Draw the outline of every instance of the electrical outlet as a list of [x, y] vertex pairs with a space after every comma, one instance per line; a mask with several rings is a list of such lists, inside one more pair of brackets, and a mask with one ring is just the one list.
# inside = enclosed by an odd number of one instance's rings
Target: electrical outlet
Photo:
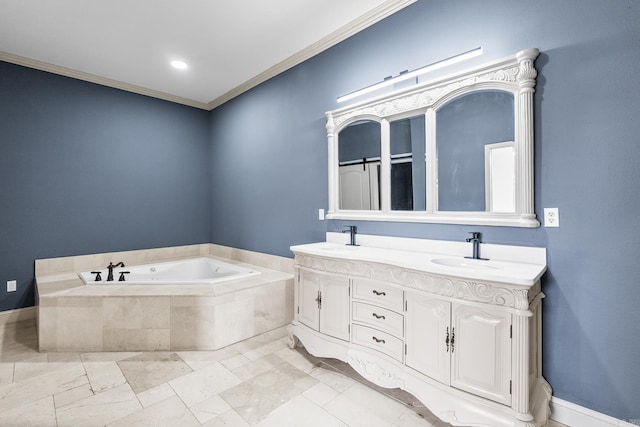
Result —
[[7, 292], [15, 292], [17, 288], [17, 281], [15, 280], [10, 280], [12, 281], [7, 281]]
[[558, 208], [544, 208], [544, 226], [547, 227], [559, 227], [559, 212]]
[[318, 218], [320, 221], [324, 221], [325, 219], [325, 213], [324, 209], [319, 209], [318, 212]]

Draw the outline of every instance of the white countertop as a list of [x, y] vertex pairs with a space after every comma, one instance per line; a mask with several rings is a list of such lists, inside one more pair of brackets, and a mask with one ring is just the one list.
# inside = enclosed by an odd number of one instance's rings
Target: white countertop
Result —
[[[305, 254], [327, 258], [366, 261], [390, 265], [439, 275], [452, 276], [468, 279], [497, 282], [528, 287], [534, 285], [546, 271], [546, 263], [540, 263], [540, 257], [532, 257], [534, 262], [527, 262], [495, 259], [485, 260], [466, 259], [464, 256], [454, 255], [449, 251], [440, 252], [419, 250], [403, 250], [395, 248], [390, 248], [370, 246], [350, 246], [342, 243], [326, 242], [318, 242], [309, 244], [297, 245], [290, 248], [294, 254]], [[431, 245], [431, 249], [437, 249], [437, 245]], [[538, 249], [544, 248], [524, 248], [525, 250]], [[443, 242], [449, 244], [452, 242]]]

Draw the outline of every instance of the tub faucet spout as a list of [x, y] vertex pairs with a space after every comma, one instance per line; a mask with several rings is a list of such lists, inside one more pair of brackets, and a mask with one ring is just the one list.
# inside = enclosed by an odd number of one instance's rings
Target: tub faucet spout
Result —
[[117, 267], [125, 267], [125, 264], [122, 262], [120, 262], [114, 265], [111, 261], [110, 263], [107, 267], [108, 271], [108, 275], [106, 281], [112, 281], [114, 280], [113, 273], [113, 269]]

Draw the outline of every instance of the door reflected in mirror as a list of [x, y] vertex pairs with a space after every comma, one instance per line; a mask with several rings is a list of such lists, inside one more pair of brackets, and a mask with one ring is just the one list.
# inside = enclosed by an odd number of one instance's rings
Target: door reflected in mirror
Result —
[[423, 113], [422, 115], [396, 120], [390, 122], [391, 184], [391, 210], [408, 211], [426, 211], [426, 174], [425, 151], [425, 117]]
[[339, 206], [341, 210], [380, 210], [380, 177], [381, 155], [381, 128], [380, 123], [370, 120], [360, 120], [345, 127], [338, 135], [339, 187]]
[[[508, 153], [514, 153], [513, 142], [515, 138], [514, 97], [510, 92], [498, 90], [480, 90], [461, 95], [446, 103], [436, 111], [436, 131], [438, 211], [453, 211], [470, 212], [479, 211], [515, 213], [515, 158]], [[500, 145], [504, 150], [487, 148], [501, 143], [511, 143], [511, 148]]]

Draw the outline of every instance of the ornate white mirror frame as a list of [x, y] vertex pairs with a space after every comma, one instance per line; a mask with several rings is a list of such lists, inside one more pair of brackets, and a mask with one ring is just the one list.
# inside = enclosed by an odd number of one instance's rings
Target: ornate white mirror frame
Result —
[[[328, 140], [328, 176], [329, 202], [327, 218], [337, 219], [487, 225], [496, 226], [531, 227], [541, 226], [534, 212], [534, 158], [533, 97], [537, 74], [534, 63], [539, 51], [533, 48], [521, 51], [512, 56], [414, 86], [326, 113], [327, 119], [326, 127]], [[514, 212], [466, 211], [438, 211], [438, 192], [436, 138], [436, 110], [448, 102], [462, 95], [483, 90], [496, 90], [513, 93], [514, 100], [515, 208]], [[340, 197], [338, 135], [345, 127], [362, 120], [372, 120], [381, 123], [380, 195], [381, 194], [380, 210], [340, 210]], [[392, 210], [390, 203], [391, 181], [390, 174], [391, 164], [389, 128], [390, 122], [397, 119], [421, 114], [425, 115], [426, 148], [426, 210], [416, 211], [402, 210]]]

